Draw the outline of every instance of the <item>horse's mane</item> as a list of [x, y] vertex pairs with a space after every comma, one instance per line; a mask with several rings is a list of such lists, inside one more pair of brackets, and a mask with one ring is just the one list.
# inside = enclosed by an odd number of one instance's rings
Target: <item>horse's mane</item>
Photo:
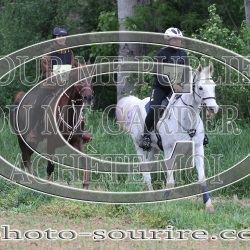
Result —
[[14, 105], [15, 105], [19, 104], [21, 100], [24, 96], [26, 93], [24, 91], [20, 91], [14, 96], [13, 101]]

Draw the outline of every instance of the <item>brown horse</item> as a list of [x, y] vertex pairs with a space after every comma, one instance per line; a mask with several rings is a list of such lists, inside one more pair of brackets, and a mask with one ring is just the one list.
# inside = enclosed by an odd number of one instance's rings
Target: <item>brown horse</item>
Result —
[[[40, 86], [34, 89], [26, 95], [26, 92], [21, 91], [16, 94], [14, 98], [14, 103], [10, 119], [11, 124], [17, 135], [19, 144], [22, 154], [21, 169], [25, 170], [25, 167], [31, 175], [32, 171], [30, 157], [37, 148], [38, 144], [46, 139], [47, 153], [49, 155], [47, 169], [48, 180], [51, 180], [52, 174], [54, 171], [54, 163], [50, 160], [55, 154], [56, 148], [65, 146], [65, 141], [55, 131], [55, 127], [57, 127], [63, 137], [68, 143], [81, 152], [83, 152], [83, 144], [91, 141], [92, 137], [83, 131], [84, 127], [84, 123], [82, 113], [84, 106], [92, 104], [93, 97], [92, 78], [87, 69], [83, 66], [79, 75], [79, 70], [75, 69], [70, 71], [68, 86], [72, 86], [64, 91], [65, 88], [58, 87], [51, 90], [51, 94], [44, 99], [43, 105], [47, 108], [42, 117], [31, 117], [31, 119], [36, 119], [40, 120], [39, 125], [35, 128], [38, 135], [37, 141], [33, 144], [27, 144], [26, 137], [30, 130], [27, 125], [29, 122], [29, 115], [34, 113], [29, 112], [28, 106], [32, 111], [32, 105], [39, 96]], [[89, 185], [89, 172], [85, 170], [83, 173], [83, 187], [87, 189]], [[84, 169], [83, 159], [80, 164], [83, 164], [82, 167]], [[54, 116], [56, 121], [53, 125]], [[55, 113], [51, 112], [56, 109]], [[43, 133], [46, 129], [47, 133]], [[51, 123], [48, 125], [48, 120]]]

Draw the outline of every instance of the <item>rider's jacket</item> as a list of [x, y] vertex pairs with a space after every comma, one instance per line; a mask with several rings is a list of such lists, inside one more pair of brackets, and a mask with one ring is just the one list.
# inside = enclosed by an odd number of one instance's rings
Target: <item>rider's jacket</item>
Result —
[[56, 65], [64, 65], [68, 64], [72, 66], [72, 68], [80, 66], [79, 65], [77, 61], [76, 61], [72, 50], [68, 49], [66, 49], [55, 42], [55, 43], [45, 50], [45, 55], [43, 56], [41, 60], [42, 76], [43, 79], [50, 77], [53, 75], [53, 66]]
[[[160, 63], [180, 64], [181, 65], [189, 65], [189, 62], [186, 51], [181, 49], [178, 49], [170, 47], [165, 47], [158, 51], [155, 57], [154, 57], [157, 62]], [[156, 75], [158, 74], [154, 75], [154, 81], [153, 85], [159, 87], [169, 87], [170, 85], [168, 78], [163, 76], [164, 75]], [[162, 69], [159, 68], [163, 66], [158, 66], [157, 71], [162, 72]]]

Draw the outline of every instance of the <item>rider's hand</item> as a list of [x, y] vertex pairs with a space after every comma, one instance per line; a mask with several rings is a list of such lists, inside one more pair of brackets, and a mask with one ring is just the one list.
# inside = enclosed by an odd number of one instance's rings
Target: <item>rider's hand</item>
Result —
[[183, 88], [179, 85], [175, 83], [173, 84], [172, 85], [172, 86], [175, 92], [182, 92], [183, 90]]

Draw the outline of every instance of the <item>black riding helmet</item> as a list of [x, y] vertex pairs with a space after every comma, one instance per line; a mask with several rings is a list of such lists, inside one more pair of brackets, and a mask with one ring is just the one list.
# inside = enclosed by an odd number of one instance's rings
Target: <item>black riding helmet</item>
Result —
[[67, 36], [68, 34], [68, 32], [66, 28], [60, 26], [56, 26], [53, 31], [53, 38], [55, 38], [57, 36]]

